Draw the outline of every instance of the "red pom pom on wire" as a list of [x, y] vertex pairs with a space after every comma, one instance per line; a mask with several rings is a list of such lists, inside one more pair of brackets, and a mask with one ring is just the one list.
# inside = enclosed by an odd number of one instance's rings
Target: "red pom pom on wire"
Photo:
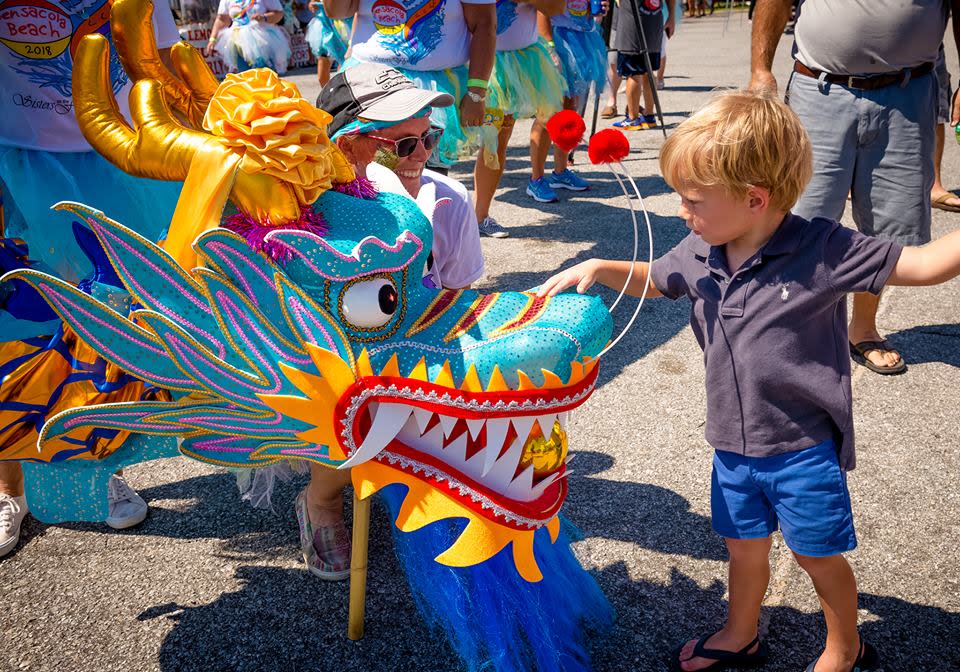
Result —
[[629, 142], [623, 132], [617, 129], [603, 129], [592, 136], [588, 148], [588, 156], [593, 164], [606, 164], [618, 162], [628, 156], [630, 149]]
[[552, 116], [546, 124], [546, 128], [553, 143], [562, 150], [566, 152], [573, 151], [581, 142], [586, 130], [585, 122], [579, 114], [572, 110], [561, 110]]

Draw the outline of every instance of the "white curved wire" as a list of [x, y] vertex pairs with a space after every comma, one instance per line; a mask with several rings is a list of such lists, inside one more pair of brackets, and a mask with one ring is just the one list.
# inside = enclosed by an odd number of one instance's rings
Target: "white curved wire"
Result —
[[636, 213], [628, 193], [619, 174], [611, 167], [611, 171], [621, 187], [627, 198], [628, 205], [631, 213], [633, 230], [633, 256], [631, 266], [624, 284], [617, 297], [608, 310], [611, 315], [624, 295], [633, 275], [638, 253], [638, 226]]
[[[650, 284], [650, 277], [653, 260], [653, 241], [652, 228], [648, 213], [645, 207], [643, 199], [635, 182], [626, 170], [622, 162], [617, 162], [637, 196], [643, 213], [648, 234], [649, 256], [649, 263], [642, 293], [639, 301], [630, 319], [619, 335], [605, 348], [596, 356], [598, 360], [617, 344], [626, 334], [634, 323], [646, 298]], [[623, 188], [623, 184], [615, 170], [614, 173]], [[630, 198], [625, 187], [624, 192], [629, 202]], [[631, 211], [634, 211], [631, 204]]]

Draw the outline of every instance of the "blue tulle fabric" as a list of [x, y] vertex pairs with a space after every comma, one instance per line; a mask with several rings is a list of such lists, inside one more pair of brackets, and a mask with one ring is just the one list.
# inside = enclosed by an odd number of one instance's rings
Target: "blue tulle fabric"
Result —
[[560, 27], [554, 27], [553, 32], [556, 51], [560, 59], [562, 72], [566, 84], [565, 96], [576, 98], [586, 95], [593, 84], [598, 95], [602, 92], [608, 77], [607, 48], [598, 26], [589, 31], [578, 31]]
[[[464, 526], [463, 520], [447, 520], [432, 524], [412, 533], [399, 532], [393, 524], [397, 555], [404, 569], [415, 601], [430, 628], [443, 632], [469, 671], [490, 670], [500, 672], [557, 671], [572, 672], [591, 669], [589, 654], [585, 644], [588, 632], [600, 633], [610, 628], [614, 617], [613, 609], [591, 574], [583, 569], [570, 548], [570, 526], [565, 522], [556, 543], [551, 544], [548, 531], [543, 528], [536, 533], [534, 551], [544, 579], [536, 583], [526, 582], [517, 572], [509, 547], [481, 565], [463, 568], [447, 567], [433, 559], [450, 546]], [[406, 491], [405, 486], [395, 485], [385, 489], [383, 496], [393, 516], [397, 514]]]
[[314, 56], [319, 57], [326, 57], [337, 63], [343, 63], [348, 46], [352, 25], [353, 18], [342, 20], [332, 20], [326, 14], [321, 4], [307, 27], [305, 38]]

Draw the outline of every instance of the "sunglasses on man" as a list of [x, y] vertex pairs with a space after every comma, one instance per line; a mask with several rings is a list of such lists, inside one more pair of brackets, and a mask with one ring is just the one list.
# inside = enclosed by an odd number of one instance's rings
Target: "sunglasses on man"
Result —
[[437, 145], [443, 133], [443, 129], [439, 128], [431, 128], [420, 136], [410, 136], [398, 139], [393, 139], [371, 134], [367, 137], [383, 142], [392, 144], [394, 147], [394, 153], [400, 158], [404, 158], [410, 156], [416, 149], [418, 144], [422, 143], [424, 148], [427, 152], [431, 152]]

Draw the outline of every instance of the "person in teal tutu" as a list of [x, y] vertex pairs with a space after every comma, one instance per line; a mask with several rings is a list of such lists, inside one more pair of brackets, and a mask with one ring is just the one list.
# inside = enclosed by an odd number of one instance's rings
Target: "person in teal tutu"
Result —
[[340, 20], [333, 20], [328, 17], [321, 0], [311, 0], [308, 5], [313, 14], [306, 30], [306, 40], [312, 52], [317, 59], [317, 74], [320, 85], [324, 86], [329, 81], [333, 65], [342, 65], [345, 61], [350, 39], [353, 23], [352, 17]]

